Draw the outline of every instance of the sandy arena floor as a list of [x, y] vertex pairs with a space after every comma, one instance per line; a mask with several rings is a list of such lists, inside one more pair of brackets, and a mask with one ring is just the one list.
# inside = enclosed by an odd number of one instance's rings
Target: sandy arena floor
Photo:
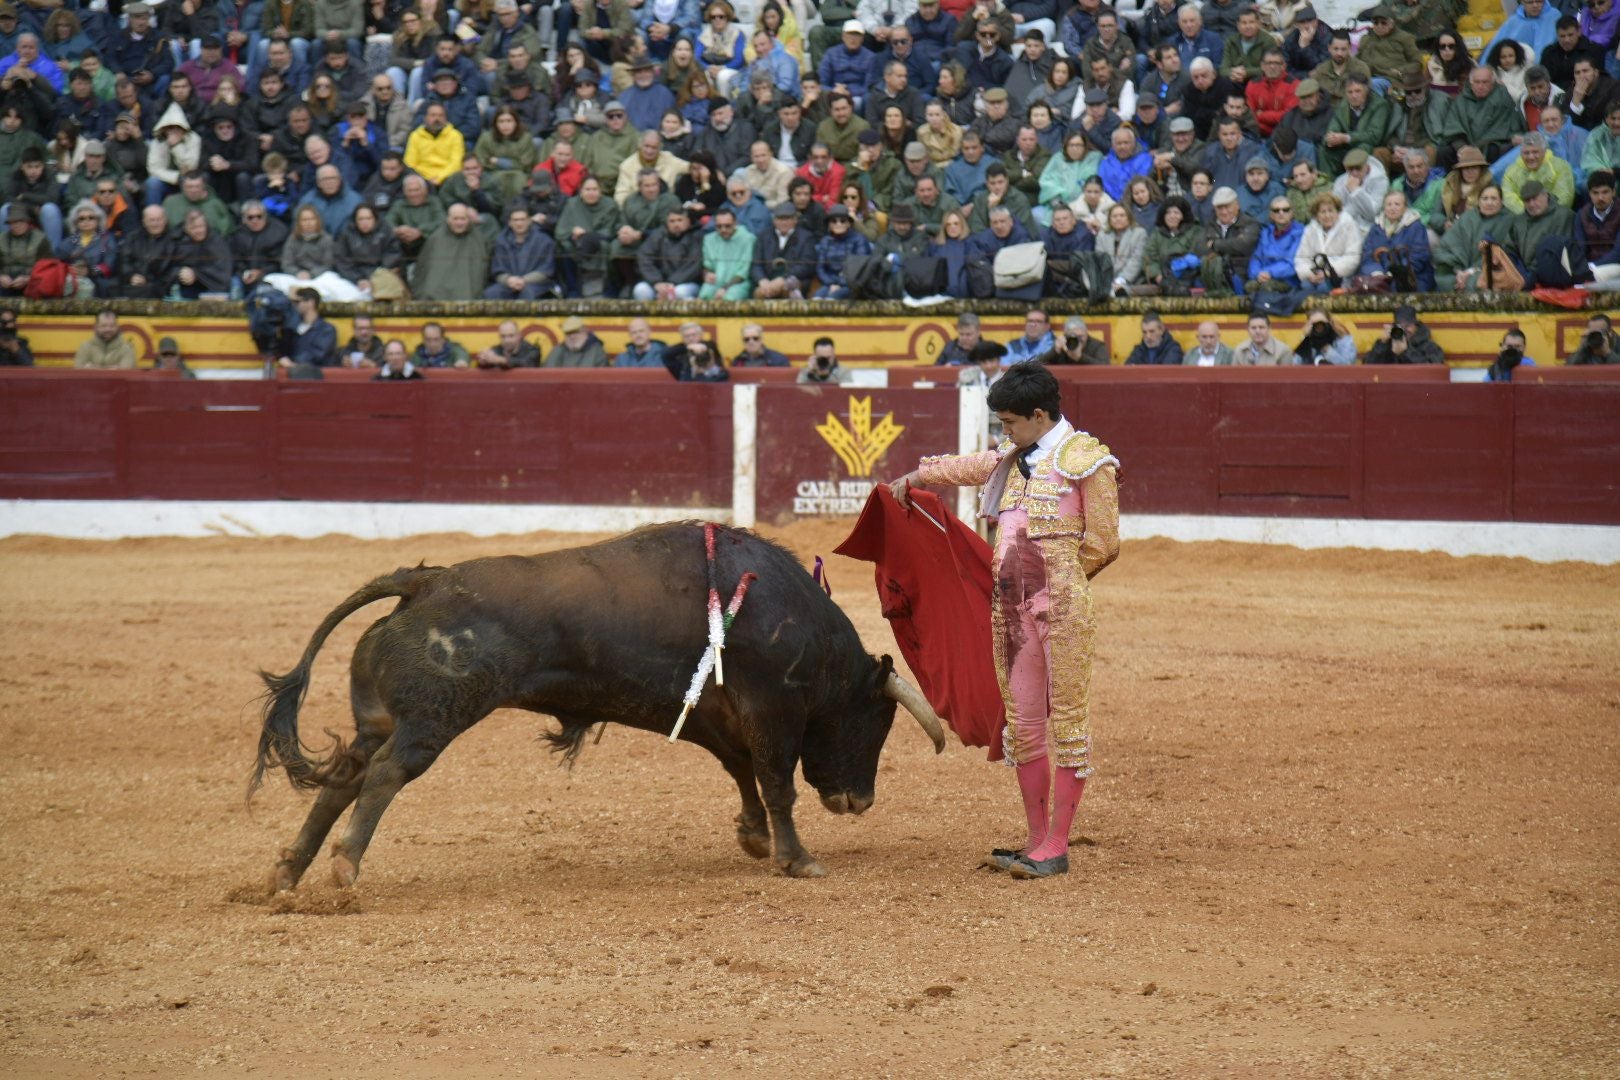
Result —
[[[0, 835], [8, 870], [0, 889], [7, 943], [0, 961], [0, 1075], [15, 1076], [863, 1076], [1612, 1077], [1620, 1073], [1619, 569], [1447, 557], [1135, 542], [1098, 582], [1101, 628], [1094, 711], [1100, 765], [1077, 824], [1074, 874], [1030, 884], [975, 869], [984, 850], [1021, 838], [1012, 773], [957, 745], [936, 759], [915, 724], [897, 718], [871, 812], [859, 819], [829, 816], [801, 783], [798, 822], [829, 878], [793, 881], [744, 856], [733, 840], [734, 785], [703, 751], [616, 727], [567, 774], [535, 740], [542, 718], [501, 712], [470, 732], [385, 816], [356, 889], [339, 893], [320, 859], [296, 894], [268, 902], [262, 883], [308, 807], [278, 777], [248, 810], [241, 798], [256, 736], [256, 667], [290, 668], [319, 619], [356, 585], [394, 566], [580, 543], [558, 535], [496, 541], [443, 536], [396, 541], [0, 541], [10, 662], [0, 681]], [[380, 606], [342, 626], [319, 661], [304, 730], [348, 724], [345, 671], [352, 643]], [[863, 566], [831, 558], [836, 593], [875, 652], [894, 650]], [[780, 534], [803, 556], [830, 552], [844, 526], [818, 524]]]

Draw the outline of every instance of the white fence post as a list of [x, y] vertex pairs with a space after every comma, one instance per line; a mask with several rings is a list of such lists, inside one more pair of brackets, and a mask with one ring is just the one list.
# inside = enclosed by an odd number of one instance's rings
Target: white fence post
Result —
[[[961, 387], [959, 391], [959, 410], [958, 453], [964, 455], [977, 453], [986, 448], [988, 434], [989, 418], [986, 389], [982, 387]], [[957, 489], [957, 517], [971, 524], [976, 520], [978, 489], [963, 487]]]
[[757, 502], [757, 408], [758, 384], [733, 383], [732, 387], [733, 431], [734, 448], [733, 465], [732, 525], [743, 528], [752, 528], [756, 525]]

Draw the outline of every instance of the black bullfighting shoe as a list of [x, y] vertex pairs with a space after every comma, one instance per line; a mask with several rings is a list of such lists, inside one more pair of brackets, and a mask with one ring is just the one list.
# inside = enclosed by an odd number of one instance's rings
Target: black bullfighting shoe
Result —
[[983, 861], [980, 866], [1002, 872], [1007, 872], [1014, 860], [1020, 857], [1021, 852], [1017, 849], [1009, 849], [995, 848]]
[[1047, 859], [1036, 861], [1022, 855], [1013, 860], [1007, 871], [1012, 877], [1022, 879], [1033, 879], [1050, 877], [1069, 873], [1069, 856], [1065, 854]]

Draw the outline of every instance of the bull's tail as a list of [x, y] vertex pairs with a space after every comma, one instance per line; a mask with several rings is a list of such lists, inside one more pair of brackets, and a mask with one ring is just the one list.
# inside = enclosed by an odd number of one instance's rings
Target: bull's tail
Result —
[[246, 792], [251, 799], [269, 769], [284, 769], [292, 786], [299, 789], [314, 789], [351, 778], [349, 756], [342, 740], [333, 735], [336, 744], [326, 755], [312, 759], [298, 736], [298, 716], [309, 687], [312, 664], [331, 632], [350, 614], [376, 601], [393, 597], [410, 598], [443, 571], [440, 567], [404, 568], [368, 583], [337, 606], [314, 632], [297, 666], [282, 676], [261, 670], [259, 674], [267, 688], [263, 698], [263, 721], [255, 765]]

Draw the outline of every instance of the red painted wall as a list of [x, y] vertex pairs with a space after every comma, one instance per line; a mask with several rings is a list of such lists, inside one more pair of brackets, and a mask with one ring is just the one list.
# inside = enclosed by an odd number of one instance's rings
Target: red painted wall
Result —
[[[593, 373], [469, 374], [410, 384], [185, 381], [151, 374], [0, 371], [0, 498], [296, 499], [637, 505], [680, 508], [730, 505], [732, 483], [731, 388]], [[1114, 368], [1092, 373], [1063, 372], [1066, 414], [1110, 444], [1122, 459], [1126, 511], [1620, 524], [1620, 384], [1548, 379], [1498, 386], [1453, 385], [1420, 371], [1148, 371]], [[950, 389], [846, 390], [775, 385], [774, 379], [759, 391], [758, 509], [762, 521], [791, 516], [803, 482], [863, 486], [909, 471], [918, 456], [955, 449], [957, 397]], [[889, 414], [904, 430], [874, 459], [869, 476], [856, 476], [815, 429], [822, 424], [851, 425], [851, 405], [869, 400], [874, 425]]]

